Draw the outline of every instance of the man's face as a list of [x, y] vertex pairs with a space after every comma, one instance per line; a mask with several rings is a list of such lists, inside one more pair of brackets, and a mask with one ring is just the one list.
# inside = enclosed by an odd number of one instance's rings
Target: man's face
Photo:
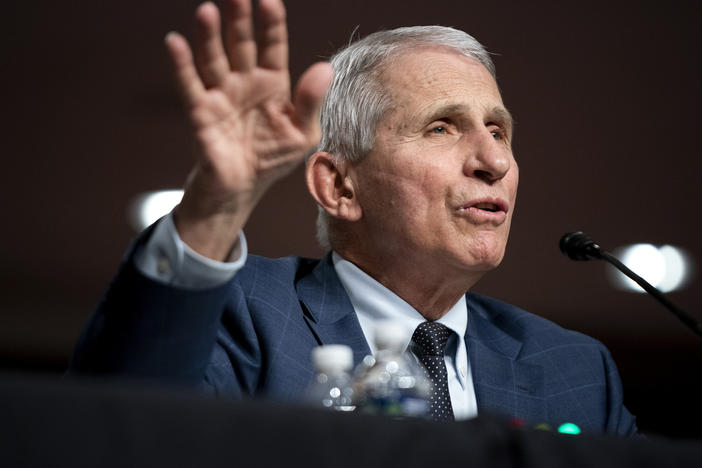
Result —
[[378, 126], [374, 148], [353, 170], [366, 238], [376, 252], [407, 260], [420, 268], [439, 269], [444, 272], [484, 272], [497, 266], [503, 258], [516, 198], [518, 169], [511, 150], [512, 121], [502, 102], [496, 83], [488, 71], [478, 62], [446, 49], [426, 48], [401, 55], [383, 75], [384, 84], [392, 96], [392, 106]]

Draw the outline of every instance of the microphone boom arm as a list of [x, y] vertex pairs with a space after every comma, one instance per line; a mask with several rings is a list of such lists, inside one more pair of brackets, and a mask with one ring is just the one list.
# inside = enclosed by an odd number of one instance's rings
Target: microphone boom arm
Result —
[[692, 317], [668, 300], [662, 292], [634, 272], [612, 255], [605, 251], [601, 250], [599, 258], [603, 259], [612, 265], [643, 288], [647, 292], [674, 314], [697, 335], [702, 336], [702, 325]]
[[585, 261], [595, 259], [605, 260], [635, 282], [674, 314], [697, 335], [702, 337], [702, 325], [688, 314], [676, 306], [664, 296], [664, 294], [630, 269], [615, 257], [604, 250], [587, 236], [581, 232], [571, 232], [562, 236], [559, 245], [562, 253], [573, 260], [580, 261]]

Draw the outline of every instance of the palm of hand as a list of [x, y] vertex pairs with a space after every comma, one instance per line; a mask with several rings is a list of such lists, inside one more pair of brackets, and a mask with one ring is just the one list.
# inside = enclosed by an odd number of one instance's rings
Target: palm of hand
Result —
[[234, 199], [244, 194], [258, 198], [274, 181], [287, 174], [315, 145], [319, 137], [318, 110], [331, 78], [330, 65], [317, 63], [302, 76], [291, 102], [290, 81], [287, 66], [287, 37], [282, 2], [269, 0], [260, 4], [260, 32], [258, 44], [253, 39], [249, 0], [229, 0], [229, 7], [224, 23], [228, 27], [224, 35], [228, 40], [226, 50], [221, 38], [219, 11], [212, 3], [204, 4], [198, 9], [194, 59], [189, 45], [181, 35], [170, 33], [166, 42], [176, 70], [176, 76], [186, 102], [199, 146], [199, 155], [186, 187], [186, 195], [210, 199], [205, 204], [229, 204], [228, 198]]
[[190, 112], [200, 149], [200, 159], [196, 168], [208, 181], [212, 191], [252, 190], [254, 184], [276, 180], [285, 175], [299, 162], [314, 143], [313, 139], [295, 123], [294, 109], [290, 101], [289, 80], [286, 71], [256, 70], [244, 74], [234, 73], [219, 87], [208, 90]]

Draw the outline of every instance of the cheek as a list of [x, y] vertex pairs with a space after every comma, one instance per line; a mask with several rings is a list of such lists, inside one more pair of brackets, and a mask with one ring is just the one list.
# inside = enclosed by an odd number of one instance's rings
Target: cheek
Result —
[[410, 225], [419, 221], [424, 222], [427, 213], [431, 210], [422, 189], [416, 184], [410, 184], [403, 180], [392, 180], [384, 179], [373, 185], [372, 193], [366, 193], [366, 200], [362, 201], [367, 216], [381, 225], [392, 220], [392, 224], [402, 229], [406, 229]]
[[366, 203], [398, 207], [415, 210], [415, 216], [420, 214], [425, 209], [429, 209], [436, 200], [441, 198], [440, 187], [444, 186], [436, 175], [438, 171], [425, 167], [421, 168], [404, 165], [379, 169], [368, 174], [361, 186]]

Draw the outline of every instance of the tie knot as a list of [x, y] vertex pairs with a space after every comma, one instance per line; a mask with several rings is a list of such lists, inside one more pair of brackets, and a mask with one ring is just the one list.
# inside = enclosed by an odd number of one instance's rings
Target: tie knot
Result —
[[427, 321], [420, 324], [416, 329], [412, 337], [412, 341], [416, 343], [422, 350], [423, 355], [443, 356], [446, 344], [452, 332], [448, 327], [438, 322]]

